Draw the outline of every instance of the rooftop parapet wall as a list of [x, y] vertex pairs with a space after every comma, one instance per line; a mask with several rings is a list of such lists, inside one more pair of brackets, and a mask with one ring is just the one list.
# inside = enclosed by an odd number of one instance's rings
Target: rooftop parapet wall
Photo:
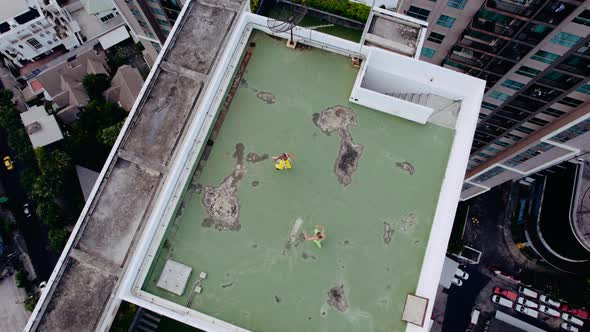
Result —
[[[114, 295], [119, 285], [119, 280], [129, 261], [146, 220], [152, 211], [154, 201], [160, 195], [162, 186], [186, 129], [185, 124], [190, 123], [196, 112], [202, 88], [207, 87], [210, 73], [217, 63], [218, 54], [223, 48], [227, 36], [235, 24], [235, 18], [242, 9], [245, 2], [240, 0], [208, 1], [187, 2], [166, 44], [166, 52], [159, 57], [137, 99], [65, 248], [43, 294], [27, 324], [25, 331], [82, 331], [107, 330], [120, 302]], [[199, 43], [185, 42], [198, 39]]]

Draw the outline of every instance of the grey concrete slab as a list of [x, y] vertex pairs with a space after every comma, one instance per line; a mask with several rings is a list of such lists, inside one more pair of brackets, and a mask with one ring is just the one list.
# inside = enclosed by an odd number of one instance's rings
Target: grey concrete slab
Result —
[[155, 83], [129, 133], [123, 148], [143, 158], [157, 164], [166, 165], [174, 150], [201, 89], [201, 84], [183, 76], [171, 72], [161, 71], [156, 79]]
[[91, 213], [78, 245], [81, 250], [99, 257], [115, 265], [122, 266], [131, 243], [134, 237], [152, 196], [160, 179], [159, 175], [122, 159], [118, 159], [116, 164], [108, 179], [104, 184], [96, 205]]
[[92, 331], [96, 325], [105, 304], [109, 298], [117, 280], [115, 277], [104, 274], [98, 269], [91, 268], [72, 259], [68, 259], [65, 265], [64, 275], [60, 280], [57, 288], [51, 297], [40, 325], [37, 331], [58, 331], [69, 332]]
[[[180, 30], [178, 37], [166, 58], [167, 61], [178, 66], [187, 68], [200, 73], [208, 74], [224, 40], [231, 27], [232, 23], [236, 17], [236, 12], [218, 7], [211, 7], [205, 4], [197, 3], [193, 8], [190, 15], [185, 23]], [[197, 40], [201, 47], [195, 47]]]

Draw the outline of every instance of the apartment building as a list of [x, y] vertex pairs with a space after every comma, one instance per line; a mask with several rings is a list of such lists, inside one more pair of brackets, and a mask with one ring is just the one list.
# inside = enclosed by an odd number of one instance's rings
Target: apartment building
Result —
[[113, 0], [118, 11], [123, 17], [131, 31], [134, 40], [141, 42], [145, 48], [144, 53], [144, 57], [150, 66], [153, 64], [180, 12], [185, 0]]
[[407, 15], [425, 20], [430, 24], [420, 59], [486, 80], [486, 89], [472, 148], [462, 198], [467, 199], [507, 181], [520, 178], [554, 164], [590, 150], [589, 137], [585, 135], [590, 127], [588, 116], [590, 108], [590, 1], [562, 1], [544, 0], [522, 1], [496, 0], [483, 1], [469, 0], [414, 0], [401, 3], [398, 9]]
[[41, 1], [35, 0], [0, 0], [2, 7], [0, 11], [0, 53], [4, 56], [6, 64], [12, 67], [20, 67], [29, 62], [34, 61], [41, 56], [52, 53], [59, 48], [69, 50], [81, 45], [80, 28], [65, 10], [54, 0]]

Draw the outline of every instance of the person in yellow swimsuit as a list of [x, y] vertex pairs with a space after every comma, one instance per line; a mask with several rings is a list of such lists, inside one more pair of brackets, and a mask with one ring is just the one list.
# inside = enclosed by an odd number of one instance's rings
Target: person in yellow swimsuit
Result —
[[294, 155], [289, 153], [283, 153], [277, 157], [272, 157], [272, 159], [275, 165], [275, 169], [280, 170], [287, 170], [292, 168], [292, 159], [294, 159]]

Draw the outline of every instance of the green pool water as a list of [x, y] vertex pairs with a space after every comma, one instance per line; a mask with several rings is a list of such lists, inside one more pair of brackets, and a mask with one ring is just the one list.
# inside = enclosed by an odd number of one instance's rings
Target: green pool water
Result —
[[[192, 179], [182, 199], [182, 208], [171, 223], [143, 286], [146, 291], [185, 306], [188, 302], [191, 287], [201, 270], [209, 274], [202, 284], [203, 292], [194, 297], [191, 308], [244, 328], [255, 331], [402, 331], [405, 325], [401, 317], [406, 294], [415, 290], [454, 134], [452, 130], [435, 125], [420, 125], [386, 114], [349, 103], [348, 98], [358, 71], [346, 57], [319, 50], [292, 50], [285, 47], [285, 42], [257, 32], [251, 36], [256, 45], [244, 76], [202, 171]], [[202, 200], [205, 186], [217, 187], [238, 168], [236, 158], [232, 157], [239, 142], [244, 145], [244, 157], [249, 153], [276, 155], [286, 151], [296, 156], [291, 171], [276, 171], [270, 159], [255, 163], [244, 160], [241, 170], [243, 177], [235, 182], [235, 195], [239, 200], [239, 230], [219, 230], [201, 225], [208, 215]], [[354, 110], [359, 126], [347, 128], [354, 143], [365, 146], [348, 185], [341, 185], [333, 169], [340, 147], [341, 137], [336, 131], [327, 136], [314, 124], [313, 114], [335, 105], [341, 105]], [[182, 297], [157, 288], [156, 284], [167, 258], [194, 268]], [[311, 242], [291, 242], [292, 227], [298, 218], [303, 220], [300, 230], [311, 232], [317, 223], [325, 226], [327, 235], [320, 250]], [[327, 303], [329, 290], [342, 285], [347, 306], [342, 312]], [[260, 92], [268, 92], [276, 98], [276, 103], [267, 103], [256, 96]], [[397, 162], [409, 162], [416, 169], [413, 175], [397, 166]], [[391, 236], [389, 244], [384, 237], [386, 226]]]

